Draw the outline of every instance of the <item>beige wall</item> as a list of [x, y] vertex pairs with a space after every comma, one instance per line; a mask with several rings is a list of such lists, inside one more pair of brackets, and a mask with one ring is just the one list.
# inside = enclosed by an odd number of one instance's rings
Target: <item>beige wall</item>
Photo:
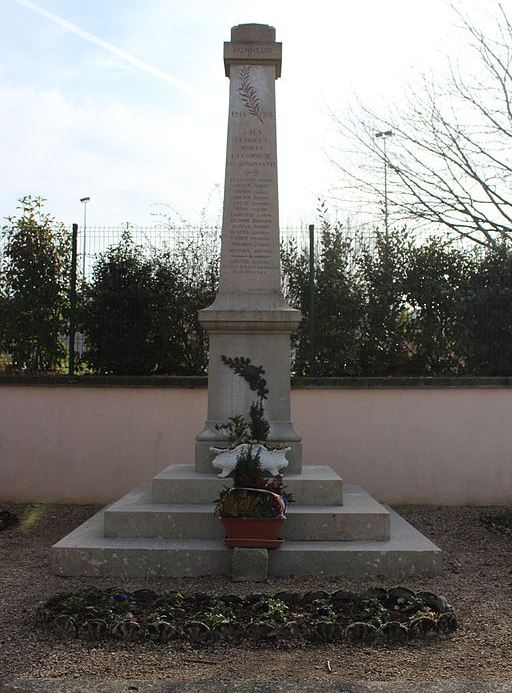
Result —
[[[379, 500], [394, 503], [459, 504], [503, 504], [512, 502], [512, 388], [469, 388], [421, 389], [403, 388], [351, 389], [298, 389], [292, 391], [292, 412], [297, 430], [304, 436], [304, 464], [329, 464], [348, 482], [361, 484]], [[0, 385], [0, 501], [102, 504], [120, 496], [170, 463], [193, 463], [194, 435], [201, 429], [206, 414], [206, 389], [104, 387], [59, 387]]]

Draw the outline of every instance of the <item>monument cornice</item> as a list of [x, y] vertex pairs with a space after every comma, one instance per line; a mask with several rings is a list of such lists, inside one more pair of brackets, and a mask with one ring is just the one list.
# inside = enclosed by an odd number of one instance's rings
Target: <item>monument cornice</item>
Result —
[[237, 42], [233, 41], [224, 43], [224, 57], [225, 75], [230, 78], [230, 65], [249, 65], [253, 64], [262, 65], [274, 65], [276, 72], [276, 79], [281, 76], [282, 46], [281, 42]]
[[265, 333], [291, 333], [295, 331], [300, 323], [301, 315], [300, 311], [290, 308], [247, 310], [235, 310], [210, 308], [200, 310], [198, 315], [201, 325], [209, 332], [250, 333], [254, 332]]

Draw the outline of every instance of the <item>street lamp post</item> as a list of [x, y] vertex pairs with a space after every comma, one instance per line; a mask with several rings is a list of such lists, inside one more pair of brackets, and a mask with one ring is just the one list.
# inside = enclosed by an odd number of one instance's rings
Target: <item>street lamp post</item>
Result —
[[87, 197], [80, 198], [80, 202], [83, 203], [84, 210], [83, 233], [83, 247], [82, 268], [82, 280], [85, 281], [86, 261], [86, 214], [87, 204], [90, 200], [90, 197], [86, 196]]
[[380, 138], [383, 142], [384, 170], [384, 219], [386, 243], [388, 239], [389, 229], [388, 204], [387, 172], [388, 164], [387, 157], [386, 140], [394, 134], [392, 130], [388, 130], [375, 133], [375, 138]]

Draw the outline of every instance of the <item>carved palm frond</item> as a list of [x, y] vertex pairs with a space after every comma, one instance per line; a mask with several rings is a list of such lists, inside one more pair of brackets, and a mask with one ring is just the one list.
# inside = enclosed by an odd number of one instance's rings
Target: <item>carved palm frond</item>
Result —
[[244, 105], [248, 112], [259, 120], [263, 125], [263, 120], [260, 113], [260, 105], [258, 96], [256, 90], [251, 82], [250, 68], [247, 66], [240, 69], [240, 81], [239, 94]]

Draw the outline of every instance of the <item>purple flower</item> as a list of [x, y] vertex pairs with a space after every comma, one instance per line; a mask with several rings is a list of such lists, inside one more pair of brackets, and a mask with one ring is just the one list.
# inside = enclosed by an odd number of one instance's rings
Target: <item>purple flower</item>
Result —
[[124, 602], [128, 600], [128, 596], [124, 593], [119, 593], [114, 596], [115, 601]]

